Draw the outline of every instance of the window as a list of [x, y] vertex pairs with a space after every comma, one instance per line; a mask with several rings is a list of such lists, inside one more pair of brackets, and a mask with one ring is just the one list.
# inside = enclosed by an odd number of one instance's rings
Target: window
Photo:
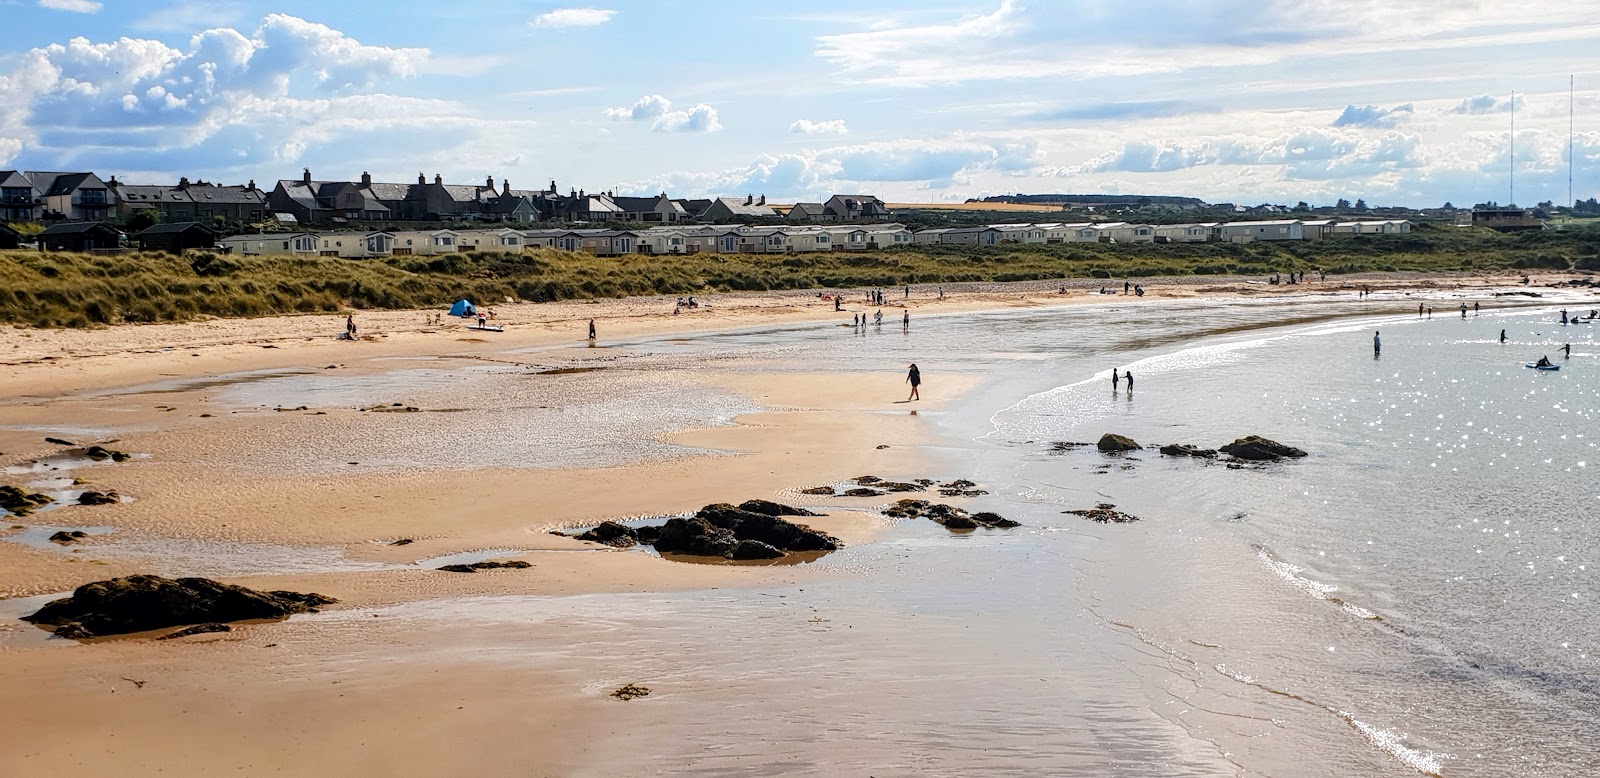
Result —
[[830, 241], [829, 236], [825, 235], [817, 235], [816, 238], [816, 243], [821, 244], [828, 244]]
[[290, 249], [290, 241], [283, 241], [282, 249], [286, 251]]

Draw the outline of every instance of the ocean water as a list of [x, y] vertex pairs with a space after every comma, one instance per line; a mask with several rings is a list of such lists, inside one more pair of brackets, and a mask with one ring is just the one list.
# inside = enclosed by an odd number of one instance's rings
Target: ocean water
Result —
[[[807, 370], [830, 364], [897, 370], [916, 360], [935, 394], [942, 374], [979, 376], [980, 387], [942, 410], [921, 412], [941, 434], [927, 473], [882, 473], [889, 477], [972, 478], [992, 493], [966, 504], [1023, 521], [1019, 529], [955, 535], [925, 520], [896, 523], [879, 541], [847, 548], [813, 563], [824, 581], [758, 591], [452, 601], [403, 605], [387, 612], [412, 635], [452, 633], [468, 620], [475, 650], [513, 662], [528, 655], [532, 622], [549, 659], [583, 689], [637, 681], [656, 688], [650, 726], [629, 732], [626, 749], [596, 749], [592, 775], [647, 770], [672, 774], [1185, 775], [1582, 775], [1600, 766], [1600, 586], [1596, 586], [1600, 451], [1600, 348], [1593, 325], [1558, 326], [1554, 307], [1486, 308], [1478, 316], [1417, 319], [1414, 298], [1325, 298], [1232, 302], [1120, 303], [914, 319], [912, 330], [818, 326], [753, 329], [694, 339], [640, 340], [617, 347], [662, 369]], [[1110, 431], [1150, 444], [1189, 443], [1210, 447], [1260, 433], [1310, 452], [1304, 460], [1241, 468], [1143, 451], [1111, 458], [1090, 449], [1053, 451], [1052, 442], [1091, 442]], [[1103, 526], [1064, 512], [1107, 502], [1141, 519]], [[1110, 367], [1134, 371], [1137, 392], [1111, 392]], [[1523, 368], [1543, 353], [1564, 364], [1558, 373]], [[361, 625], [364, 612], [317, 616], [327, 624]], [[1373, 331], [1383, 331], [1383, 356], [1372, 356]], [[1442, 312], [1459, 302], [1440, 296], [1429, 303]]]

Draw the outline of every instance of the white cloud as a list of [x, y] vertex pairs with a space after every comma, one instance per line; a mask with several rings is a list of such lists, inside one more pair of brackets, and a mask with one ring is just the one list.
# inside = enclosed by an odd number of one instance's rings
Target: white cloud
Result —
[[102, 8], [102, 3], [95, 0], [38, 0], [38, 6], [47, 9], [77, 13], [92, 14], [97, 12]]
[[1478, 115], [1509, 112], [1513, 106], [1520, 108], [1524, 105], [1523, 97], [1519, 95], [1512, 97], [1501, 98], [1486, 94], [1482, 94], [1465, 98], [1450, 112], [1455, 114]]
[[656, 132], [712, 133], [722, 129], [718, 113], [715, 108], [706, 104], [698, 104], [686, 110], [674, 111], [670, 100], [660, 95], [646, 95], [630, 106], [602, 110], [602, 114], [614, 121], [651, 121], [651, 129]]
[[848, 130], [845, 121], [840, 119], [815, 122], [804, 119], [800, 119], [791, 124], [789, 130], [792, 134], [811, 135], [831, 135], [836, 136], [848, 134]]
[[1347, 105], [1341, 114], [1331, 123], [1332, 127], [1357, 127], [1380, 128], [1393, 127], [1403, 119], [1411, 116], [1414, 112], [1413, 104], [1408, 103], [1388, 109], [1382, 109], [1372, 105], [1357, 106], [1353, 104]]
[[1129, 142], [1117, 151], [1105, 153], [1079, 166], [1059, 171], [1064, 175], [1113, 172], [1164, 173], [1204, 166], [1274, 166], [1291, 179], [1319, 179], [1340, 178], [1420, 167], [1426, 162], [1426, 151], [1418, 136], [1390, 131], [1376, 137], [1322, 128], [1304, 128], [1272, 137], [1238, 135], [1195, 139]]
[[537, 16], [529, 23], [531, 27], [538, 29], [559, 29], [589, 27], [601, 25], [609, 21], [619, 12], [615, 10], [590, 8], [565, 8], [553, 10]]

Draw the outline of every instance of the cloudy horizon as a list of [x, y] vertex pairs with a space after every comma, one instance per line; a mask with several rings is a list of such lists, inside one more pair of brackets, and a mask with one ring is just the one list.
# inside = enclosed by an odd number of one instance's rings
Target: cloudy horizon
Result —
[[1510, 200], [1513, 107], [1516, 199], [1521, 205], [1568, 200], [1569, 75], [1574, 77], [1573, 196], [1600, 196], [1600, 0], [1562, 4], [1345, 1], [1047, 3], [1043, 0], [890, 0], [846, 10], [695, 0], [596, 3], [516, 2], [486, 8], [394, 3], [380, 16], [353, 4], [172, 0], [132, 4], [78, 0], [0, 0], [13, 33], [0, 48], [0, 169], [87, 170], [141, 184], [201, 178], [266, 186], [308, 168], [320, 180], [414, 180], [419, 173], [458, 182], [508, 179], [518, 188], [559, 187], [686, 196], [765, 194], [773, 203], [817, 199], [831, 192], [867, 191], [892, 202], [948, 201], [1010, 193], [1098, 193], [1191, 196], [1213, 201], [1332, 204], [1338, 198], [1416, 207]]

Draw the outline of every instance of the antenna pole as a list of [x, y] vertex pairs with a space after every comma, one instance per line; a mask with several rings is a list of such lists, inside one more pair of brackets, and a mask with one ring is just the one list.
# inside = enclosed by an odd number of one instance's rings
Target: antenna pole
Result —
[[1569, 180], [1567, 206], [1572, 209], [1575, 205], [1573, 193], [1574, 141], [1574, 123], [1575, 99], [1574, 76], [1569, 75], [1569, 147], [1568, 151], [1569, 163]]
[[1509, 201], [1507, 205], [1509, 207], [1515, 204], [1514, 190], [1515, 168], [1515, 94], [1514, 89], [1510, 95], [1509, 103], [1510, 111], [1510, 133], [1509, 152], [1510, 158], [1509, 181]]

